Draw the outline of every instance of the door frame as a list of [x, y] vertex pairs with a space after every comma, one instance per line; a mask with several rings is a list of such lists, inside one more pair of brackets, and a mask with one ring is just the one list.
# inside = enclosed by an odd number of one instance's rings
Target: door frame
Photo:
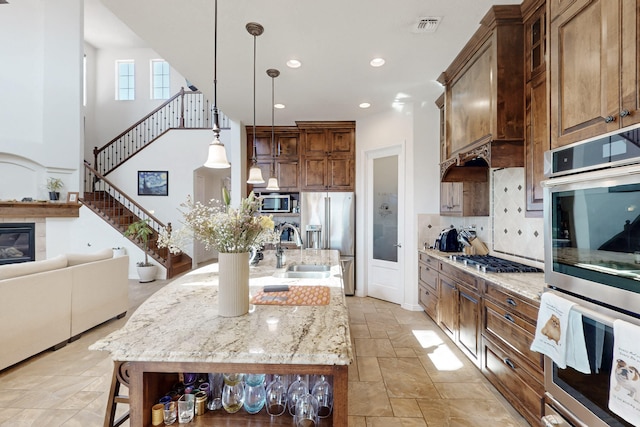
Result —
[[406, 203], [405, 178], [406, 174], [405, 167], [405, 143], [403, 142], [379, 148], [368, 150], [365, 153], [365, 189], [364, 187], [365, 198], [364, 205], [366, 214], [364, 227], [366, 239], [365, 242], [365, 269], [364, 291], [365, 295], [369, 295], [369, 279], [371, 275], [373, 248], [373, 233], [369, 232], [373, 224], [373, 217], [374, 209], [368, 209], [373, 202], [373, 161], [378, 158], [398, 155], [398, 243], [402, 245], [398, 249], [398, 260], [396, 263], [385, 261], [378, 262], [390, 265], [396, 264], [399, 281], [398, 290], [402, 293], [399, 304], [403, 306], [405, 299], [405, 267], [404, 263], [406, 258], [405, 253], [407, 249], [404, 243], [406, 240], [405, 217]]

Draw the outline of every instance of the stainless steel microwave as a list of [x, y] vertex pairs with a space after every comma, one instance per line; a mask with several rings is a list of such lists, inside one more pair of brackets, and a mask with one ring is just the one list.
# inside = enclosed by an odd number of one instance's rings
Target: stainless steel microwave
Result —
[[291, 212], [291, 196], [282, 194], [260, 194], [261, 203], [260, 212], [267, 213], [286, 213]]

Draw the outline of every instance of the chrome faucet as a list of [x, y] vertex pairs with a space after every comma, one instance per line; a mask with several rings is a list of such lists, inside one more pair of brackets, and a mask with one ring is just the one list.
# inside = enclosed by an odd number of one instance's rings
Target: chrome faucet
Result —
[[289, 229], [293, 230], [296, 246], [301, 247], [303, 246], [303, 242], [299, 231], [296, 227], [288, 223], [284, 223], [280, 228], [279, 233], [277, 233], [278, 239], [276, 246], [276, 268], [282, 268], [284, 265], [283, 259], [284, 255], [284, 251], [281, 245], [281, 236], [285, 229]]

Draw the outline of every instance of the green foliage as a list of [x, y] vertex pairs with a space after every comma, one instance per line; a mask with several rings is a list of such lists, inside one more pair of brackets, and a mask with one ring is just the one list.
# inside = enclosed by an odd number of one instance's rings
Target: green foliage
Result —
[[130, 224], [124, 234], [125, 236], [134, 238], [142, 242], [145, 255], [145, 261], [137, 264], [139, 266], [149, 266], [154, 265], [148, 261], [149, 244], [149, 239], [153, 234], [153, 230], [149, 224], [149, 219], [141, 219], [131, 224]]
[[51, 192], [58, 192], [64, 185], [62, 179], [58, 178], [51, 177], [47, 179], [46, 188]]

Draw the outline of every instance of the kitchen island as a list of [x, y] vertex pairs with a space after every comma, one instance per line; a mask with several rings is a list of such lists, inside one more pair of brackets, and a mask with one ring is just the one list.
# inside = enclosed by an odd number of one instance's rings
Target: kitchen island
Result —
[[[347, 378], [348, 366], [353, 359], [346, 304], [342, 284], [338, 252], [329, 250], [286, 250], [287, 259], [285, 266], [295, 264], [319, 264], [331, 266], [330, 277], [323, 279], [283, 278], [284, 269], [275, 269], [276, 258], [274, 251], [267, 251], [259, 265], [250, 268], [250, 286], [252, 295], [267, 285], [281, 284], [306, 286], [321, 285], [330, 287], [330, 301], [328, 305], [302, 306], [268, 305], [251, 305], [249, 313], [243, 316], [227, 318], [219, 316], [217, 303], [218, 265], [212, 264], [187, 273], [167, 285], [152, 296], [136, 310], [124, 327], [93, 344], [91, 350], [109, 351], [117, 367], [126, 361], [129, 380], [131, 426], [151, 426], [151, 407], [177, 380], [180, 372], [227, 372], [281, 374], [321, 374], [333, 376], [334, 406], [332, 419], [323, 420], [323, 425], [347, 426]], [[236, 425], [251, 421], [251, 425], [292, 425], [291, 416], [269, 418], [264, 409], [259, 414], [250, 415], [243, 411], [233, 414], [226, 414], [221, 409], [195, 418], [194, 425], [217, 425], [221, 422]]]

